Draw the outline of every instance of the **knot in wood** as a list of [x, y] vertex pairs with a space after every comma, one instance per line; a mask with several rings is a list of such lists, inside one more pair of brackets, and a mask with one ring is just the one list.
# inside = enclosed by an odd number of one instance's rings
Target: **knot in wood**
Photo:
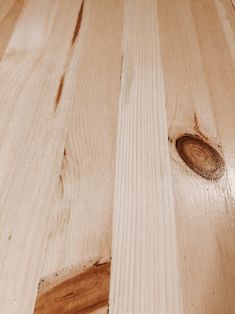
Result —
[[223, 158], [220, 155], [214, 148], [199, 137], [195, 135], [186, 134], [178, 138], [176, 142], [176, 148], [179, 154], [182, 159], [187, 165], [189, 167], [195, 172], [201, 176], [209, 180], [218, 180], [224, 175], [225, 167]]

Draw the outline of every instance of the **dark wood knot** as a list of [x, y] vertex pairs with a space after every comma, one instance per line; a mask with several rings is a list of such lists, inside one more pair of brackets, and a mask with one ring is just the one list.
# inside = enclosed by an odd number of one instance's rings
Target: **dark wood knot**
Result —
[[215, 149], [198, 136], [196, 135], [185, 134], [185, 135], [179, 137], [176, 141], [176, 148], [179, 154], [182, 159], [187, 165], [189, 167], [195, 172], [201, 176], [209, 180], [217, 180], [221, 178], [224, 174], [225, 170], [225, 166], [223, 158], [220, 155]]

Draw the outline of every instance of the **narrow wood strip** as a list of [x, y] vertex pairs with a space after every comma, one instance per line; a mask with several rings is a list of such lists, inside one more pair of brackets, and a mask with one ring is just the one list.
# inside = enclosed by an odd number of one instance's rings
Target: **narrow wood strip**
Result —
[[165, 111], [165, 99], [162, 72], [160, 60], [156, 10], [156, 1], [152, 0], [146, 2], [129, 0], [125, 2], [124, 19], [123, 60], [123, 69], [119, 109], [119, 116], [116, 179], [113, 226], [112, 267], [111, 275], [110, 314], [145, 313], [151, 314], [176, 313], [182, 313], [181, 296], [181, 290], [178, 275], [176, 245], [175, 219], [167, 142], [167, 129]]

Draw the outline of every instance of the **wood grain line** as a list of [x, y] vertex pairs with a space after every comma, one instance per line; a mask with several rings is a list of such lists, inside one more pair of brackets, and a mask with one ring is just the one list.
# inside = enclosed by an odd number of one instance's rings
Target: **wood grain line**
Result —
[[234, 0], [230, 0], [232, 6], [235, 11], [235, 4]]
[[25, 1], [23, 0], [16, 0], [13, 6], [12, 7], [0, 23], [0, 39], [1, 37], [0, 44], [0, 60], [1, 60], [11, 38], [15, 26], [24, 6]]

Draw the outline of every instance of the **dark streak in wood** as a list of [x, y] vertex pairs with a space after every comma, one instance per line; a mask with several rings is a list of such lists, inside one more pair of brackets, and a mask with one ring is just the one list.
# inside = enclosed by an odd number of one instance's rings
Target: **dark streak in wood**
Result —
[[62, 173], [64, 169], [67, 162], [67, 154], [66, 149], [65, 147], [63, 154], [61, 166], [61, 171]]
[[63, 90], [64, 85], [65, 73], [64, 73], [61, 78], [60, 81], [57, 92], [57, 94], [55, 102], [55, 111], [57, 110], [59, 102], [60, 102], [61, 97]]
[[171, 144], [173, 142], [172, 138], [169, 136], [168, 135], [168, 140]]
[[[84, 0], [81, 5], [80, 9], [78, 13], [78, 15], [75, 27], [71, 44], [73, 47], [73, 45], [77, 38], [80, 28], [82, 20], [83, 9], [84, 5]], [[54, 110], [56, 111], [62, 95], [64, 84], [64, 82], [66, 74], [66, 65], [64, 71], [64, 72], [62, 76], [61, 77], [57, 92], [55, 103], [55, 108]], [[72, 48], [72, 46], [70, 49], [70, 53]], [[70, 57], [70, 54], [69, 55]]]
[[64, 148], [64, 149], [61, 165], [61, 170], [59, 176], [59, 184], [61, 192], [62, 197], [64, 194], [64, 178], [63, 180], [64, 173], [64, 169], [67, 162], [67, 155], [66, 148]]
[[225, 170], [225, 166], [223, 158], [220, 155], [214, 148], [197, 135], [184, 134], [177, 139], [176, 144], [176, 148], [179, 154], [182, 159], [187, 165], [190, 168], [195, 172], [201, 176], [209, 180], [217, 180], [221, 178], [224, 174]]
[[73, 45], [76, 40], [79, 33], [79, 32], [81, 25], [83, 12], [84, 2], [83, 0], [80, 8], [80, 9], [78, 13], [78, 15], [74, 31], [72, 40], [71, 44]]
[[66, 149], [64, 149], [64, 157], [66, 160], [67, 154]]
[[64, 193], [64, 186], [63, 177], [61, 173], [59, 176], [59, 181], [61, 190], [61, 194], [63, 197]]
[[48, 313], [53, 314], [63, 313], [70, 314], [89, 313], [108, 304], [109, 291], [110, 273], [110, 262], [99, 264], [99, 267], [95, 266], [90, 267], [89, 269], [70, 278], [62, 282], [43, 293], [39, 293], [36, 302], [34, 314], [44, 314]]

